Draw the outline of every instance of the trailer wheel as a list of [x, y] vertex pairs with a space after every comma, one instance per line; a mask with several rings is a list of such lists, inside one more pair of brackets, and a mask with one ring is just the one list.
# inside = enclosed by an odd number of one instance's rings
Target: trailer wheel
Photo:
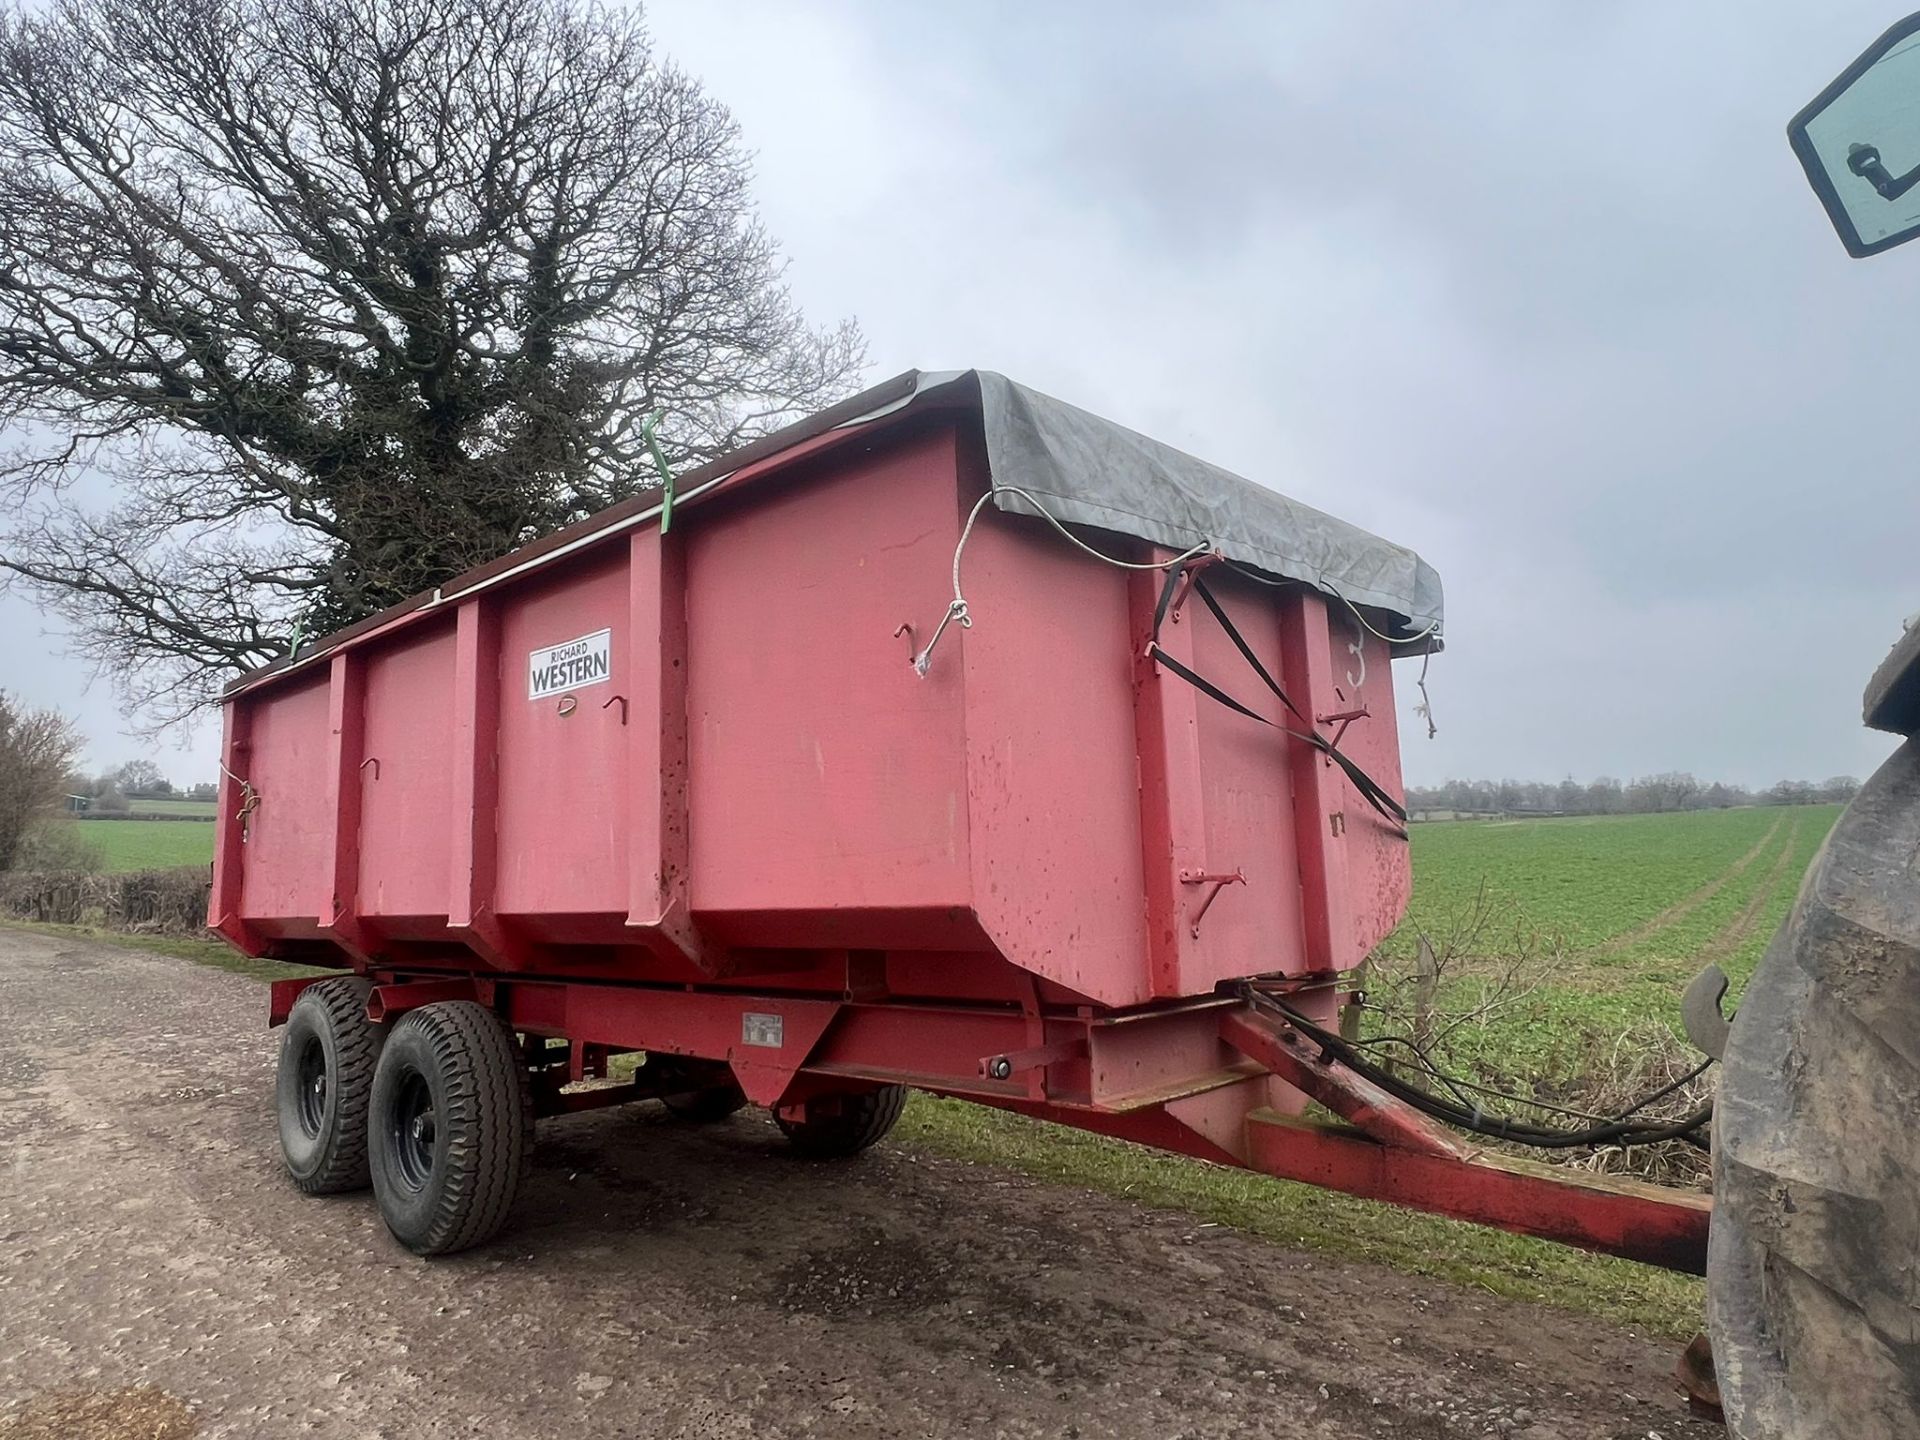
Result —
[[675, 1119], [692, 1124], [713, 1124], [729, 1118], [747, 1105], [747, 1099], [737, 1086], [729, 1085], [661, 1095], [662, 1104]]
[[673, 1117], [685, 1123], [710, 1124], [725, 1120], [749, 1103], [726, 1063], [682, 1060], [676, 1056], [648, 1060], [648, 1067], [661, 1066], [663, 1083], [677, 1087], [660, 1093], [658, 1098]]
[[775, 1112], [775, 1122], [799, 1153], [810, 1158], [842, 1158], [861, 1152], [886, 1136], [898, 1121], [906, 1100], [905, 1086], [890, 1084], [863, 1091], [817, 1096], [805, 1102], [803, 1118], [795, 1122]]
[[413, 1252], [428, 1256], [452, 1253], [482, 1243], [498, 1232], [509, 1214], [530, 1161], [532, 1126], [531, 1087], [511, 1034], [491, 1011], [472, 1001], [430, 1003], [407, 1013], [393, 1028], [382, 1051], [374, 1079], [371, 1106], [371, 1176], [381, 1215], [394, 1237]]
[[1746, 989], [1731, 1029], [1718, 1095], [1714, 1139], [1715, 1207], [1708, 1252], [1708, 1319], [1729, 1432], [1746, 1440], [1909, 1440], [1920, 1412], [1920, 1350], [1914, 1343], [1913, 1277], [1920, 1241], [1920, 1136], [1912, 1120], [1920, 1097], [1920, 885], [1920, 740], [1910, 740], [1884, 764], [1839, 819], [1809, 872], [1792, 912]]
[[306, 1194], [340, 1193], [364, 1188], [369, 1184], [368, 1109], [382, 1031], [365, 1017], [370, 984], [357, 976], [339, 976], [316, 982], [300, 991], [289, 1013], [281, 1043], [276, 1082], [277, 1123], [284, 1165], [294, 1184]]

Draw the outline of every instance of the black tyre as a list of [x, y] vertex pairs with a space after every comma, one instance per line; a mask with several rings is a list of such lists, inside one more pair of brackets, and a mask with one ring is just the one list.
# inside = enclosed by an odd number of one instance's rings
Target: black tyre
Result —
[[1920, 1237], [1920, 940], [1920, 742], [1910, 741], [1883, 765], [1837, 823], [1806, 878], [1796, 905], [1747, 988], [1732, 1027], [1714, 1120], [1715, 1208], [1709, 1246], [1709, 1325], [1729, 1431], [1740, 1440], [1909, 1440], [1920, 1433], [1920, 1345], [1914, 1341], [1914, 1271]]
[[353, 975], [320, 980], [301, 991], [290, 1011], [282, 1038], [276, 1084], [277, 1123], [285, 1167], [295, 1186], [309, 1194], [340, 1193], [364, 1188], [369, 1184], [368, 1111], [381, 1038], [381, 1028], [368, 1022], [365, 1014], [370, 983]]
[[512, 1035], [491, 1011], [471, 1001], [433, 1003], [409, 1012], [395, 1024], [383, 1048], [373, 1082], [370, 1123], [372, 1181], [382, 1217], [395, 1238], [415, 1253], [431, 1256], [452, 1253], [482, 1243], [497, 1233], [507, 1218], [529, 1165], [533, 1110], [527, 1075]]
[[661, 1095], [660, 1099], [667, 1110], [679, 1121], [694, 1124], [712, 1124], [725, 1120], [747, 1105], [747, 1099], [737, 1086], [720, 1086], [705, 1089]]
[[816, 1097], [805, 1104], [803, 1118], [796, 1122], [775, 1114], [777, 1124], [798, 1152], [810, 1158], [840, 1158], [859, 1153], [886, 1136], [898, 1120], [905, 1104], [906, 1088], [900, 1085], [885, 1085], [873, 1089]]
[[720, 1062], [686, 1061], [675, 1056], [648, 1060], [648, 1067], [660, 1066], [662, 1082], [677, 1087], [659, 1094], [662, 1104], [674, 1118], [691, 1124], [711, 1124], [725, 1120], [748, 1104], [747, 1098], [733, 1077], [730, 1067]]

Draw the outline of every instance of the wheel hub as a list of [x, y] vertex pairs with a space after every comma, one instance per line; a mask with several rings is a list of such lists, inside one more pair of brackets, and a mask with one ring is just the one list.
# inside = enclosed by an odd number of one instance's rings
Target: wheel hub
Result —
[[410, 1190], [419, 1191], [429, 1183], [434, 1170], [437, 1126], [431, 1089], [424, 1075], [416, 1070], [405, 1075], [396, 1088], [386, 1125], [389, 1142], [388, 1153], [392, 1156], [400, 1183]]
[[309, 1036], [299, 1055], [298, 1121], [304, 1134], [310, 1138], [317, 1138], [325, 1127], [328, 1095], [328, 1069], [325, 1051], [317, 1036]]

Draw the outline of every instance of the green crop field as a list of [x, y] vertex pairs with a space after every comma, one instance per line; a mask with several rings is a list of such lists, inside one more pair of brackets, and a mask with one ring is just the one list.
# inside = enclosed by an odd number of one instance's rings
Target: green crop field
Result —
[[1462, 1040], [1475, 1061], [1507, 1075], [1540, 1080], [1563, 1078], [1595, 1042], [1637, 1024], [1662, 1023], [1677, 1032], [1679, 994], [1705, 963], [1718, 963], [1734, 982], [1729, 1008], [1791, 905], [1801, 877], [1840, 812], [1839, 806], [1754, 808], [1661, 815], [1435, 823], [1413, 827], [1414, 897], [1406, 922], [1382, 951], [1403, 964], [1421, 932], [1442, 944], [1478, 913], [1492, 917], [1475, 948], [1496, 958], [1527, 948], [1537, 956], [1527, 975], [1529, 992]]
[[[1838, 806], [1753, 808], [1678, 814], [1512, 821], [1455, 821], [1413, 827], [1416, 886], [1407, 927], [1432, 931], [1471, 902], [1482, 885], [1580, 954], [1605, 949], [1610, 956], [1669, 957], [1693, 952], [1712, 939], [1729, 942], [1728, 960], [1749, 969], [1762, 948], [1766, 916], [1782, 916], [1792, 888], [1783, 870], [1802, 870], [1839, 813]], [[1780, 903], [1747, 913], [1756, 894]]]
[[216, 825], [177, 820], [126, 820], [79, 821], [79, 836], [102, 852], [104, 869], [113, 872], [211, 864]]

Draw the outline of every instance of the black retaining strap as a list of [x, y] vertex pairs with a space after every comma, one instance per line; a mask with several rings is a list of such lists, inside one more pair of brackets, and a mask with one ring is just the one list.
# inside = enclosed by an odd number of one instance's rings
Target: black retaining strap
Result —
[[1405, 808], [1390, 793], [1314, 728], [1313, 723], [1266, 668], [1210, 590], [1196, 573], [1190, 584], [1257, 675], [1293, 716], [1308, 727], [1304, 732], [1265, 717], [1166, 653], [1159, 644], [1158, 636], [1186, 566], [1184, 562], [1171, 568], [1155, 610], [1149, 654], [1161, 665], [1219, 703], [1236, 712], [1313, 746], [1340, 767], [1360, 794], [1378, 814], [1389, 821], [1400, 838], [1407, 838]]

